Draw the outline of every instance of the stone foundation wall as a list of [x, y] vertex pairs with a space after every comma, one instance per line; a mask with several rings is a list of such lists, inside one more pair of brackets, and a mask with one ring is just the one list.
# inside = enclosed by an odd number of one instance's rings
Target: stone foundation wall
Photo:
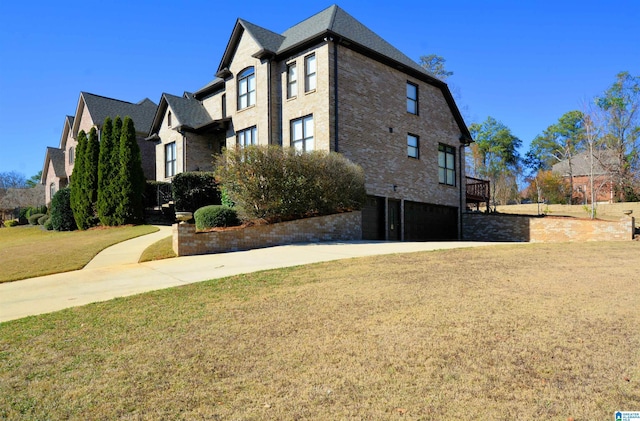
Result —
[[556, 217], [543, 217], [519, 215], [486, 214], [476, 213], [464, 213], [463, 218], [463, 239], [469, 241], [540, 242], [604, 241], [623, 241], [632, 240], [634, 236], [634, 218], [625, 216], [618, 221], [609, 221]]
[[272, 246], [305, 242], [362, 240], [362, 226], [360, 211], [303, 219], [275, 224], [254, 226], [235, 230], [197, 233], [194, 224], [173, 224], [173, 250], [179, 256], [218, 253], [268, 247]]

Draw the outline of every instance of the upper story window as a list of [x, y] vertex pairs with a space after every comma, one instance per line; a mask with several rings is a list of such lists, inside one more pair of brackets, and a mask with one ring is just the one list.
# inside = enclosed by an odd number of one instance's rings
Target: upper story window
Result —
[[165, 177], [173, 177], [176, 173], [176, 144], [177, 143], [173, 142], [165, 145]]
[[409, 134], [407, 136], [407, 151], [408, 157], [419, 159], [419, 137], [415, 135]]
[[313, 115], [310, 115], [291, 121], [291, 144], [297, 150], [307, 152], [314, 150], [314, 132]]
[[50, 191], [50, 198], [51, 200], [54, 196], [56, 192], [56, 187], [55, 183], [52, 182], [49, 187]]
[[413, 114], [418, 114], [418, 86], [412, 83], [407, 82], [406, 90], [407, 102], [407, 112]]
[[297, 71], [296, 62], [287, 65], [287, 98], [291, 98], [296, 97], [298, 92], [297, 79]]
[[74, 163], [75, 153], [75, 149], [74, 147], [70, 147], [69, 150], [69, 156], [68, 158], [69, 164], [73, 164]]
[[304, 61], [305, 65], [305, 92], [309, 92], [316, 89], [316, 58], [314, 53], [310, 55], [305, 57]]
[[256, 90], [255, 71], [253, 66], [251, 66], [239, 73], [237, 77], [238, 81], [238, 110], [246, 108], [256, 104]]
[[439, 144], [438, 151], [439, 182], [439, 183], [448, 185], [455, 186], [455, 148], [449, 145]]
[[251, 145], [257, 145], [257, 128], [258, 127], [254, 126], [237, 132], [237, 145], [241, 147], [245, 147]]
[[167, 115], [167, 125], [168, 127], [172, 127], [172, 114], [170, 110]]

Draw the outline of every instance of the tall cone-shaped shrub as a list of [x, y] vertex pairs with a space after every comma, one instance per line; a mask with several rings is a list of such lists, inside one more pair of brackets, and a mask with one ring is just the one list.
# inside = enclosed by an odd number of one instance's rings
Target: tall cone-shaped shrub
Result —
[[97, 225], [96, 212], [98, 185], [99, 146], [99, 141], [96, 128], [94, 127], [89, 131], [88, 142], [86, 151], [85, 166], [85, 179], [86, 195], [85, 199], [91, 204], [91, 226]]
[[114, 165], [113, 160], [113, 156], [119, 149], [115, 147], [114, 136], [114, 125], [111, 118], [107, 117], [104, 121], [101, 134], [98, 164], [98, 178], [97, 211], [99, 220], [102, 225], [109, 226], [113, 225], [113, 218], [117, 204], [117, 200], [114, 195], [115, 187], [114, 187], [119, 168], [119, 164]]
[[144, 218], [143, 211], [143, 197], [145, 185], [145, 179], [142, 167], [140, 150], [137, 142], [135, 129], [133, 121], [130, 117], [125, 117], [122, 127], [120, 138], [119, 149], [120, 163], [118, 179], [119, 193], [118, 192], [119, 200], [116, 208], [115, 217], [115, 221], [117, 225], [126, 224], [133, 224], [142, 222]]
[[86, 159], [88, 144], [86, 133], [82, 130], [78, 135], [76, 149], [75, 147], [74, 167], [71, 178], [70, 203], [76, 225], [81, 230], [87, 229], [90, 225], [89, 221], [91, 216], [91, 204], [87, 202], [86, 185], [87, 181], [86, 170]]

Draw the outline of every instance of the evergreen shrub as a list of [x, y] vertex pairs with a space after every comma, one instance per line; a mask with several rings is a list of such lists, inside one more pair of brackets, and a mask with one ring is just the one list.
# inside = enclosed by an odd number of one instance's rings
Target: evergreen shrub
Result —
[[199, 208], [209, 205], [221, 205], [221, 200], [220, 193], [213, 172], [185, 172], [176, 175], [172, 181], [173, 196], [175, 209], [181, 211], [195, 212]]
[[70, 188], [65, 188], [57, 191], [52, 199], [50, 211], [50, 220], [52, 228], [57, 231], [71, 231], [77, 229], [70, 201]]
[[240, 224], [236, 211], [232, 208], [220, 205], [208, 205], [196, 210], [194, 217], [196, 225], [196, 229], [202, 230], [214, 227], [223, 227], [236, 226]]
[[45, 214], [37, 220], [38, 225], [44, 226], [46, 222], [50, 219], [50, 215], [46, 214]]
[[28, 221], [30, 225], [38, 225], [38, 220], [45, 215], [41, 213], [35, 213], [30, 216], [29, 215]]

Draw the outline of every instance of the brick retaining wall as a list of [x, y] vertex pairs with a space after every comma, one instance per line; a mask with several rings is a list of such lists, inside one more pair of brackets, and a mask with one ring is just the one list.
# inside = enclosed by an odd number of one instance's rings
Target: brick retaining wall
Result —
[[235, 230], [197, 233], [194, 224], [173, 224], [173, 250], [179, 256], [218, 253], [268, 247], [278, 245], [306, 242], [362, 240], [361, 221], [361, 212], [358, 211], [304, 219], [274, 224], [254, 226]]
[[470, 213], [464, 213], [463, 218], [463, 239], [470, 241], [542, 242], [600, 241], [623, 241], [632, 240], [634, 235], [634, 218], [625, 216], [618, 221], [609, 221], [556, 217], [545, 217], [517, 215]]

